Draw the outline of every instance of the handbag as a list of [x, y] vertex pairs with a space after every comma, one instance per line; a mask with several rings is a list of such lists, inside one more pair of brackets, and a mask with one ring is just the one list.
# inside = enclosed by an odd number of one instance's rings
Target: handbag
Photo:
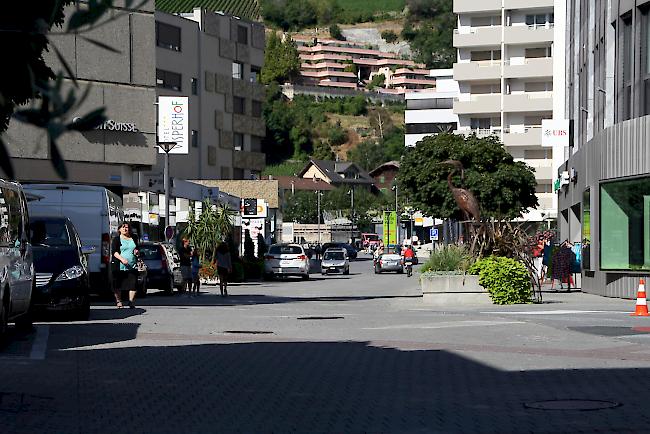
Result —
[[141, 259], [137, 259], [136, 265], [135, 269], [136, 268], [139, 273], [142, 273], [147, 271], [147, 266], [143, 260]]

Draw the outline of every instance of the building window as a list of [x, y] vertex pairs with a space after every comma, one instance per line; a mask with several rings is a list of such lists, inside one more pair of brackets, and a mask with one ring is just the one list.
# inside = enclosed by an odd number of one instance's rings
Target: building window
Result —
[[156, 38], [156, 42], [157, 46], [175, 51], [181, 51], [181, 29], [175, 26], [160, 22], [155, 23]]
[[643, 82], [643, 115], [650, 115], [650, 7], [643, 12], [642, 19], [643, 24], [642, 29], [641, 49], [643, 72], [642, 78]]
[[385, 176], [383, 175], [379, 177], [379, 183], [382, 184], [386, 182]]
[[237, 28], [237, 42], [241, 44], [248, 44], [248, 30], [246, 26], [238, 25]]
[[193, 77], [191, 80], [191, 89], [192, 95], [198, 95], [198, 79]]
[[208, 165], [211, 166], [216, 166], [217, 160], [217, 150], [215, 146], [208, 146], [207, 149]]
[[243, 134], [239, 133], [234, 133], [233, 136], [233, 140], [234, 150], [237, 151], [242, 151], [244, 147], [244, 138]]
[[191, 130], [191, 143], [192, 147], [199, 147], [199, 134], [197, 130]]
[[258, 118], [262, 117], [262, 102], [254, 100], [252, 102], [252, 116]]
[[230, 167], [221, 166], [221, 174], [220, 178], [223, 179], [231, 179], [230, 171]]
[[489, 50], [485, 51], [471, 51], [471, 61], [494, 61], [501, 60], [501, 50]]
[[237, 97], [238, 96], [233, 96], [233, 113], [242, 115], [245, 114], [245, 98]]
[[553, 82], [528, 82], [524, 83], [524, 88], [525, 92], [537, 92], [552, 91], [553, 89]]
[[600, 184], [600, 264], [602, 270], [613, 270], [646, 271], [650, 270], [650, 177], [643, 177], [634, 179], [609, 182]]
[[406, 101], [407, 107], [408, 110], [429, 109], [453, 109], [453, 98], [428, 98], [426, 99], [414, 99]]
[[414, 123], [412, 124], [406, 124], [405, 129], [406, 134], [435, 134], [443, 132], [450, 132], [456, 130], [456, 123]]
[[182, 88], [181, 84], [182, 80], [181, 74], [176, 73], [159, 69], [156, 69], [156, 86], [160, 88], [168, 89], [180, 92]]
[[539, 48], [526, 48], [525, 51], [525, 58], [529, 59], [532, 58], [550, 58], [551, 56], [551, 47], [541, 47]]
[[256, 84], [259, 80], [261, 72], [261, 68], [257, 66], [251, 65], [250, 83], [251, 82]]
[[622, 120], [626, 120], [631, 119], [632, 113], [631, 107], [632, 101], [632, 95], [631, 91], [633, 78], [633, 62], [634, 57], [632, 31], [632, 22], [631, 18], [623, 20], [623, 42], [622, 83], [622, 111], [621, 109]]
[[237, 62], [233, 62], [232, 65], [232, 78], [239, 79], [243, 79], [243, 64]]
[[526, 15], [526, 25], [530, 28], [535, 29], [549, 27], [553, 27], [554, 21], [554, 13], [548, 14], [536, 14]]

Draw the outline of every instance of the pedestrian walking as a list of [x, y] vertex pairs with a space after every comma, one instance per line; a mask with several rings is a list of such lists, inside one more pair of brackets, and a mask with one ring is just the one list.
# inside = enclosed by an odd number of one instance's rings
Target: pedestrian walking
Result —
[[192, 276], [192, 286], [191, 291], [194, 295], [198, 295], [200, 291], [200, 280], [199, 273], [201, 265], [199, 256], [197, 248], [194, 248], [192, 254], [191, 270]]
[[219, 283], [221, 296], [228, 296], [228, 292], [227, 289], [229, 274], [232, 273], [232, 260], [227, 243], [223, 242], [217, 247], [216, 257], [217, 271], [219, 278]]
[[191, 268], [192, 264], [192, 250], [190, 246], [190, 241], [186, 238], [182, 238], [182, 246], [179, 252], [180, 260], [180, 265], [181, 273], [183, 281], [182, 287], [182, 291], [190, 291], [192, 284], [192, 272]]
[[136, 269], [138, 252], [137, 248], [138, 244], [137, 240], [131, 233], [130, 225], [126, 222], [122, 222], [119, 226], [118, 230], [119, 234], [112, 239], [111, 248], [113, 255], [111, 259], [111, 265], [113, 281], [113, 289], [117, 307], [122, 309], [123, 305], [121, 297], [122, 292], [128, 292], [129, 296], [129, 308], [135, 308], [136, 287], [138, 270]]

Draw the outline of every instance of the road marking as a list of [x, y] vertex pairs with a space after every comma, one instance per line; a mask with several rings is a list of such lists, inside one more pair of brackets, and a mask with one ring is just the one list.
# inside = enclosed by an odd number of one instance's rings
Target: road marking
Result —
[[36, 336], [33, 342], [29, 358], [32, 360], [44, 360], [46, 354], [49, 336], [49, 325], [41, 325], [36, 328]]
[[549, 310], [545, 311], [511, 311], [507, 312], [501, 311], [497, 311], [479, 312], [482, 314], [488, 314], [511, 315], [561, 315], [574, 314], [597, 313], [629, 313], [627, 312], [615, 311], [593, 310]]
[[476, 327], [491, 326], [517, 324], [523, 324], [526, 322], [518, 321], [456, 321], [454, 322], [446, 322], [423, 324], [407, 324], [377, 327], [373, 327], [361, 328], [364, 330], [389, 330], [393, 329], [397, 330], [402, 329], [440, 329], [445, 328], [468, 327]]

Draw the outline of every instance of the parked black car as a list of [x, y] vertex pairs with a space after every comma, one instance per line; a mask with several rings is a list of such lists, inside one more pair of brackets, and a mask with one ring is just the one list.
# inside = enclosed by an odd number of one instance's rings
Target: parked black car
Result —
[[35, 276], [35, 289], [32, 296], [33, 308], [37, 311], [62, 311], [70, 313], [74, 319], [87, 320], [90, 312], [90, 285], [87, 256], [94, 251], [94, 247], [84, 247], [74, 226], [67, 217], [43, 217], [39, 216], [30, 218], [30, 235], [33, 248]]
[[141, 242], [138, 248], [139, 254], [139, 258], [142, 259], [147, 266], [146, 283], [146, 288], [156, 288], [169, 293], [173, 293], [174, 283], [173, 264], [169, 264], [169, 259], [162, 245], [158, 243], [148, 242]]
[[342, 248], [346, 250], [349, 259], [352, 260], [356, 259], [358, 253], [356, 249], [351, 245], [347, 243], [337, 242], [332, 242], [330, 243], [326, 243], [322, 245], [321, 253], [324, 253], [327, 249], [332, 248]]

